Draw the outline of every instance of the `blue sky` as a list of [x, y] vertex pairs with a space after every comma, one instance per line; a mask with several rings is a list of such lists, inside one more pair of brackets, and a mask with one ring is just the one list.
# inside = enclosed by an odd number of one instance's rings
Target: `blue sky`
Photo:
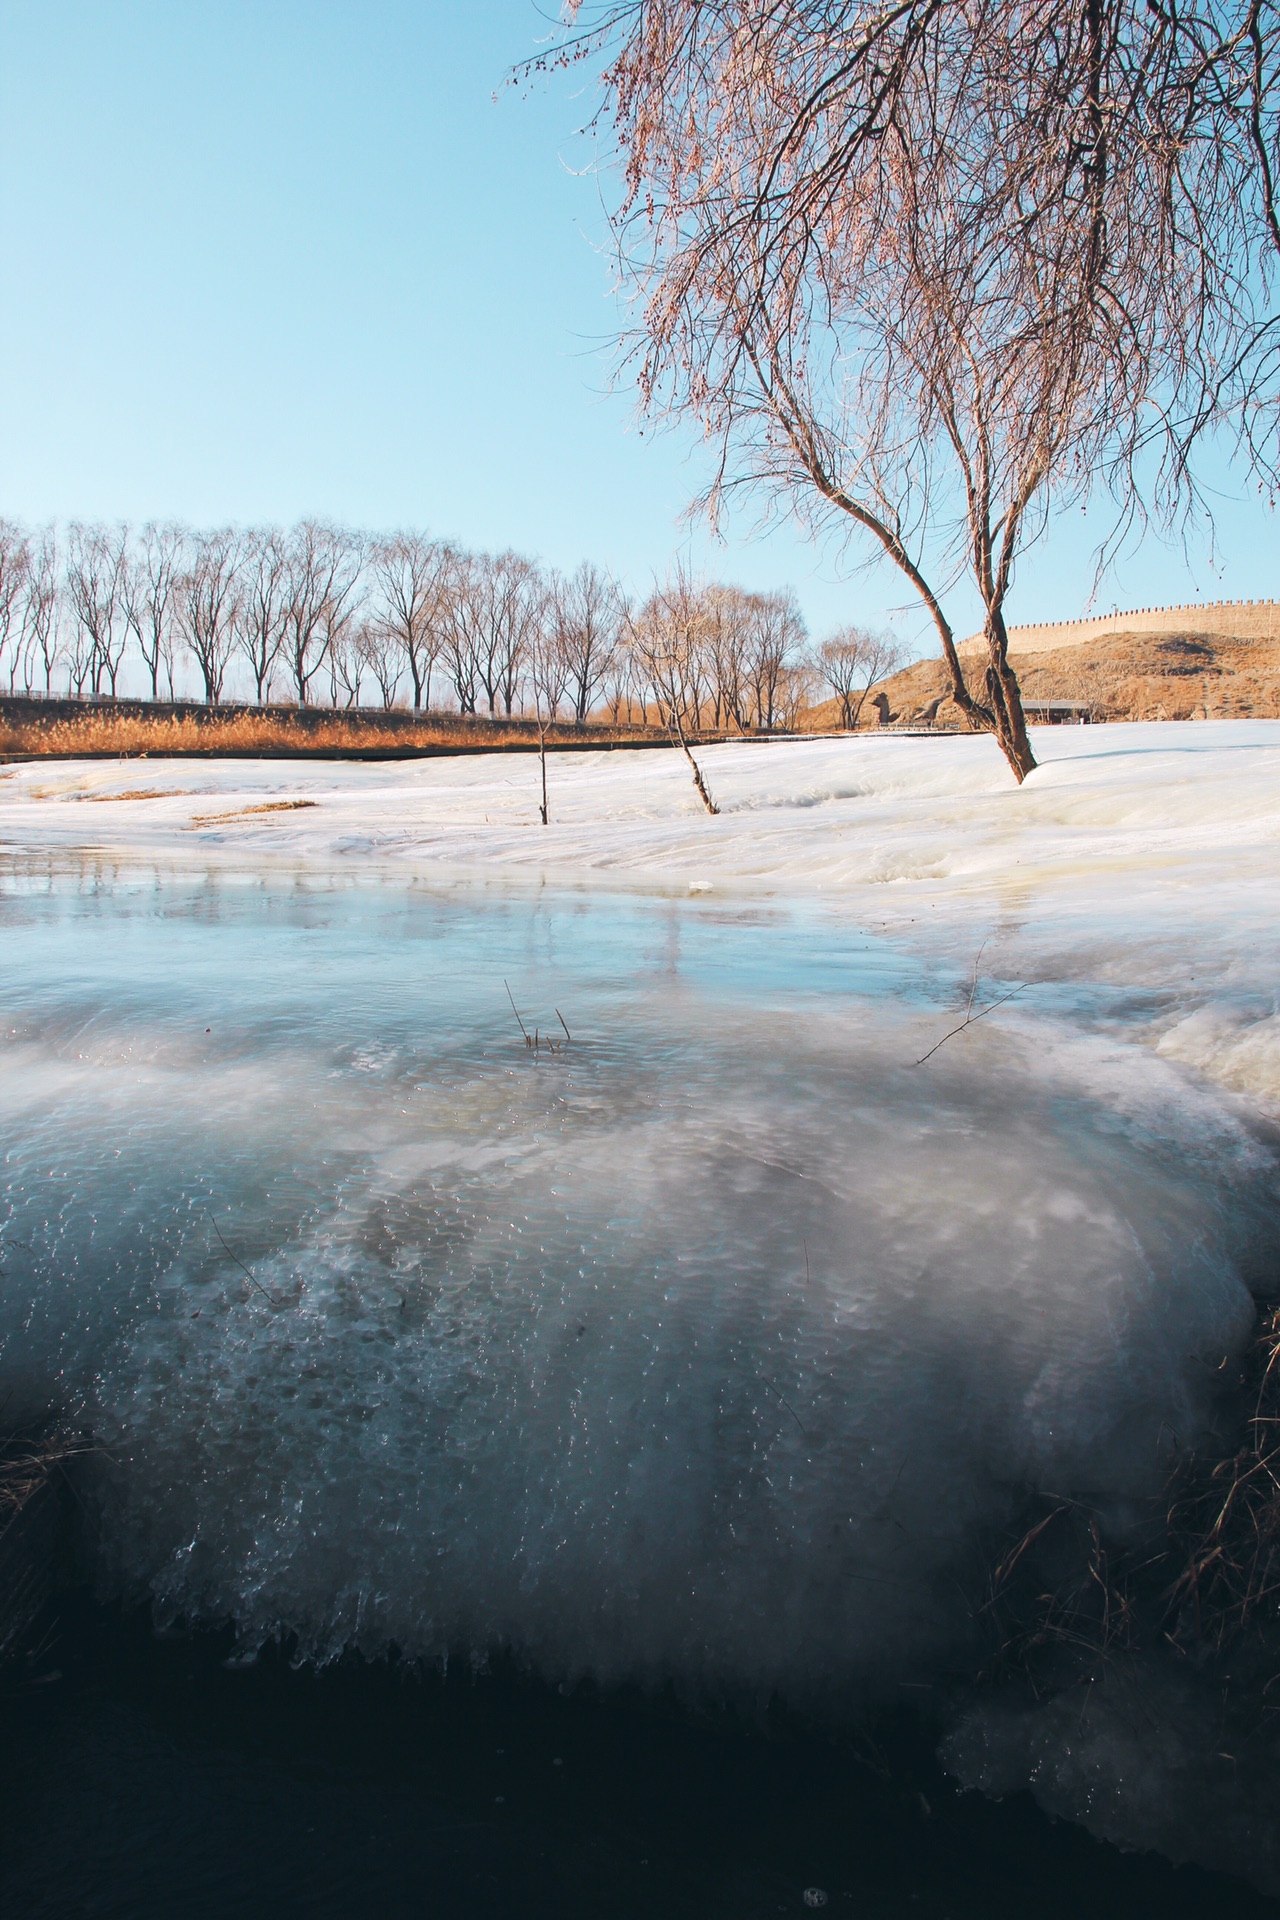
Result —
[[[617, 322], [591, 146], [576, 135], [588, 109], [585, 75], [559, 76], [529, 92], [502, 88], [505, 73], [547, 29], [528, 0], [0, 0], [0, 511], [26, 518], [182, 516], [200, 522], [284, 520], [315, 512], [371, 527], [417, 524], [475, 546], [513, 546], [561, 566], [596, 557], [638, 587], [680, 551], [707, 570], [755, 586], [793, 585], [818, 632], [849, 618], [883, 622], [904, 597], [888, 569], [865, 574], [787, 528], [763, 538], [745, 515], [721, 546], [681, 522], [706, 467], [696, 434], [639, 432], [630, 393], [610, 390], [607, 343]], [[1103, 585], [1097, 607], [1277, 593], [1274, 521], [1260, 504], [1226, 506], [1215, 560], [1202, 544], [1191, 560], [1148, 542]], [[1087, 532], [1074, 515], [1022, 567], [1012, 615], [1040, 620], [1085, 612], [1091, 581]], [[907, 639], [928, 634], [916, 611], [892, 620]], [[972, 601], [956, 596], [957, 624], [972, 625]]]

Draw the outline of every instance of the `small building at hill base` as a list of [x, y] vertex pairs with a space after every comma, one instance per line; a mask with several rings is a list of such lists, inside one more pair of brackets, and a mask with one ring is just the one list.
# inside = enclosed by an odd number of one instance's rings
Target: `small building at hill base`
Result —
[[1094, 722], [1094, 711], [1090, 704], [1083, 701], [1024, 698], [1022, 703], [1025, 716], [1028, 721], [1051, 725], [1072, 724], [1089, 724]]

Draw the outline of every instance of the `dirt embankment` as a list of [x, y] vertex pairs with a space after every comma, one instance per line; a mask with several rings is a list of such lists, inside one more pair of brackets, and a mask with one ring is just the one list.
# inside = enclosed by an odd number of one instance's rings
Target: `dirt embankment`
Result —
[[[1115, 631], [1075, 645], [1011, 657], [1026, 701], [1084, 702], [1096, 720], [1181, 720], [1203, 718], [1280, 717], [1280, 640], [1225, 637], [1193, 632], [1145, 635]], [[899, 724], [921, 717], [935, 699], [944, 696], [934, 722], [941, 727], [964, 727], [965, 721], [948, 695], [948, 679], [941, 659], [917, 662], [873, 690], [884, 693]], [[804, 724], [817, 730], [839, 724], [835, 701], [811, 710]], [[966, 679], [976, 695], [981, 692], [982, 663], [971, 659], [964, 662]], [[878, 713], [869, 699], [862, 711], [860, 727], [876, 727]]]

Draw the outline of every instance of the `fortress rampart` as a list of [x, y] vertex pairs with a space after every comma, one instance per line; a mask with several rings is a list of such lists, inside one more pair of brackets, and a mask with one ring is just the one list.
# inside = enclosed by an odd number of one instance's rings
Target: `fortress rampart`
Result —
[[[1275, 639], [1280, 636], [1280, 602], [1268, 601], [1237, 601], [1143, 608], [1072, 621], [1014, 626], [1009, 629], [1010, 654], [1023, 655], [1063, 648], [1112, 634], [1194, 634], [1237, 639]], [[961, 654], [976, 652], [983, 647], [982, 635], [972, 635], [960, 647]]]

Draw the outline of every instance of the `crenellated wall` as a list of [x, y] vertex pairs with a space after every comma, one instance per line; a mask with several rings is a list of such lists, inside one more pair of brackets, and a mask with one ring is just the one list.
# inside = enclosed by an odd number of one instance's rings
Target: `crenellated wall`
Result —
[[[1280, 637], [1280, 602], [1251, 600], [1144, 608], [1071, 621], [1014, 626], [1009, 629], [1010, 654], [1026, 655], [1066, 647], [1111, 634], [1200, 634], [1239, 639], [1274, 639]], [[961, 644], [961, 653], [972, 653], [983, 646], [982, 635], [973, 635]]]

